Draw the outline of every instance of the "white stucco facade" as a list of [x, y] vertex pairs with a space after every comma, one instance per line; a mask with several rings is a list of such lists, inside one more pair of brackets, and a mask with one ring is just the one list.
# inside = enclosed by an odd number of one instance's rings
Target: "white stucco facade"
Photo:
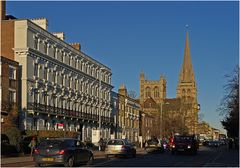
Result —
[[22, 128], [26, 130], [28, 129], [47, 130], [57, 130], [57, 123], [64, 123], [64, 130], [73, 131], [81, 130], [83, 140], [91, 138], [91, 130], [99, 128], [99, 115], [102, 116], [101, 121], [101, 130], [103, 138], [110, 138], [111, 117], [110, 94], [112, 88], [111, 81], [111, 69], [90, 57], [84, 53], [75, 49], [70, 45], [55, 36], [51, 33], [35, 24], [29, 20], [15, 20], [15, 43], [14, 45], [15, 59], [21, 67], [22, 72], [21, 83], [21, 89], [22, 123]]

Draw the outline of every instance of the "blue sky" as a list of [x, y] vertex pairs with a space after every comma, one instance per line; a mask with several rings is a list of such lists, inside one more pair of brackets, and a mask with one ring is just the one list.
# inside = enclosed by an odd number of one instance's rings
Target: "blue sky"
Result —
[[139, 97], [139, 76], [142, 69], [147, 79], [154, 80], [158, 80], [161, 74], [165, 75], [167, 80], [167, 97], [172, 98], [176, 97], [176, 90], [180, 68], [183, 61], [184, 48], [186, 32], [185, 24], [189, 24], [189, 30], [190, 50], [198, 91], [198, 100], [201, 105], [201, 112], [204, 116], [204, 120], [210, 123], [211, 126], [221, 129], [220, 119], [222, 118], [216, 110], [224, 94], [223, 87], [226, 82], [224, 75], [232, 72], [233, 68], [237, 65], [239, 57], [239, 20], [239, 9], [238, 2], [148, 2], [61, 2], [12, 2], [7, 1], [7, 13], [15, 16], [19, 18], [33, 18], [46, 17], [49, 22], [49, 32], [65, 32], [66, 42], [80, 42], [82, 47], [82, 51], [111, 68], [113, 74], [112, 82], [115, 92], [123, 82], [129, 90], [135, 91]]

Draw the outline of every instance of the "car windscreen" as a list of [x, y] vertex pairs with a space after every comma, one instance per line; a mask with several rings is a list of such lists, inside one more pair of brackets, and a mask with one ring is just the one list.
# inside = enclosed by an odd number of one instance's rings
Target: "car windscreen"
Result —
[[119, 140], [110, 140], [108, 143], [108, 145], [124, 145], [123, 141]]
[[177, 142], [191, 142], [192, 141], [192, 137], [186, 136], [178, 136], [174, 138], [174, 141]]
[[55, 149], [58, 148], [62, 147], [64, 143], [62, 142], [64, 141], [58, 140], [45, 140], [41, 142], [39, 146], [40, 149], [53, 148]]
[[148, 140], [147, 143], [147, 144], [151, 145], [155, 145], [159, 143], [159, 141], [158, 140], [150, 139], [152, 140]]

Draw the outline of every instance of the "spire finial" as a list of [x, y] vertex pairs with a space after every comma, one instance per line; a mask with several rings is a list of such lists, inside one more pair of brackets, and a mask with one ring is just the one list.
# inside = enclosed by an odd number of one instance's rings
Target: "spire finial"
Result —
[[188, 32], [189, 29], [189, 25], [187, 24], [186, 23], [185, 27]]

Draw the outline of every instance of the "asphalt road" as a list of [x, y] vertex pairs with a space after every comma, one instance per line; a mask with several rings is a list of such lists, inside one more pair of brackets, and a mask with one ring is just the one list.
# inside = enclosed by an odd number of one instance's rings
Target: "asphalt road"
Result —
[[180, 154], [173, 155], [169, 152], [162, 153], [158, 154], [149, 154], [141, 155], [136, 158], [128, 158], [130, 159], [122, 158], [114, 158], [109, 161], [97, 165], [95, 166], [106, 167], [203, 167], [239, 167], [239, 153], [237, 150], [233, 150], [229, 151], [226, 147], [212, 148], [205, 147], [201, 147], [196, 155]]
[[[196, 155], [183, 154], [179, 154], [173, 155], [169, 152], [162, 153], [156, 154], [147, 154], [143, 152], [138, 153], [136, 158], [125, 158], [113, 157], [108, 161], [104, 156], [100, 156], [95, 159], [93, 167], [239, 167], [239, 154], [238, 150], [228, 150], [226, 146], [222, 146], [224, 147], [215, 148], [201, 147]], [[10, 164], [2, 165], [2, 167], [31, 167], [35, 166], [33, 162], [22, 162], [24, 163]], [[53, 166], [59, 167], [62, 165], [48, 165]], [[85, 164], [81, 166], [86, 166]]]

